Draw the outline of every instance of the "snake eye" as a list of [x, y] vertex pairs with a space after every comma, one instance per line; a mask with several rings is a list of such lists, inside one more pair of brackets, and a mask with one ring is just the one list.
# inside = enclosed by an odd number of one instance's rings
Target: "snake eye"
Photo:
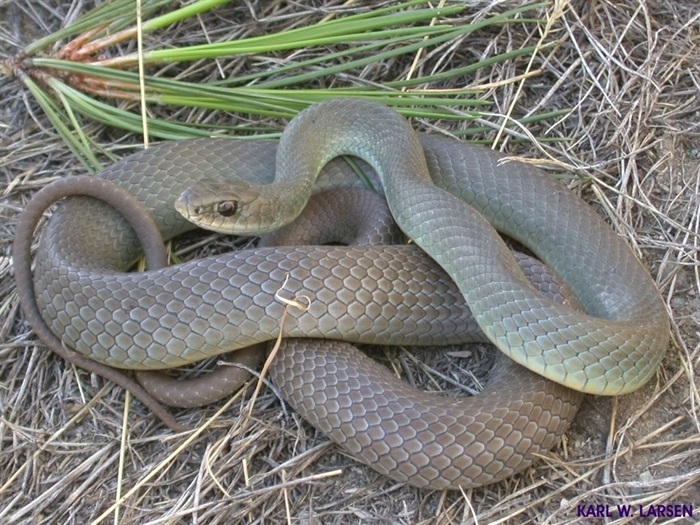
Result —
[[225, 217], [229, 217], [233, 216], [236, 212], [238, 208], [238, 201], [223, 201], [218, 203], [217, 207], [217, 211], [221, 216]]

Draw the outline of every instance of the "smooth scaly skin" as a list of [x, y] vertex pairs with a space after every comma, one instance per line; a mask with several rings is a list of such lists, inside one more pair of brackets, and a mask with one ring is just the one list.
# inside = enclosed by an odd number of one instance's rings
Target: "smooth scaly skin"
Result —
[[[398, 244], [403, 242], [403, 236], [396, 226], [384, 200], [376, 193], [357, 188], [340, 188], [315, 195], [294, 222], [262, 238], [258, 243], [258, 247], [317, 245], [333, 243], [364, 245]], [[242, 387], [252, 376], [251, 371], [258, 369], [264, 358], [267, 344], [260, 344], [233, 352], [230, 356], [230, 363], [197, 378], [185, 380], [167, 375], [160, 371], [142, 371], [138, 373], [138, 381], [157, 401], [172, 407], [192, 408], [207, 405], [229, 396]], [[531, 267], [528, 274], [545, 293], [558, 294], [561, 288], [542, 267]]]
[[411, 387], [350, 344], [339, 341], [287, 339], [270, 369], [271, 377], [280, 389], [284, 398], [308, 421], [360, 461], [397, 481], [424, 488], [447, 489], [478, 487], [504, 479], [524, 469], [553, 446], [571, 423], [582, 400], [582, 394], [545, 379], [531, 372], [499, 353], [487, 386], [478, 396], [463, 398], [443, 397]]
[[[273, 185], [243, 188], [225, 199], [237, 201], [236, 214], [212, 224], [211, 219], [188, 216], [204, 227], [243, 234], [269, 231], [291, 220], [303, 209], [318, 174], [328, 161], [340, 155], [355, 155], [370, 164], [379, 176], [392, 214], [402, 231], [443, 267], [457, 284], [488, 339], [516, 362], [550, 379], [577, 390], [593, 394], [616, 395], [631, 392], [649, 381], [664, 355], [670, 334], [665, 308], [651, 278], [630, 250], [598, 216], [564, 187], [535, 169], [515, 163], [498, 166], [499, 156], [487, 150], [427, 137], [422, 142], [404, 119], [389, 108], [359, 99], [340, 99], [317, 104], [302, 112], [288, 125], [277, 152], [277, 171]], [[501, 231], [523, 243], [565, 280], [583, 304], [588, 316], [542, 297], [529, 283], [488, 221]], [[186, 193], [177, 205], [182, 213], [198, 211], [207, 203]], [[222, 199], [220, 186], [208, 200], [215, 202]]]
[[[554, 445], [573, 419], [582, 399], [582, 394], [547, 380], [525, 369], [499, 352], [486, 388], [476, 397], [449, 399], [411, 387], [347, 342], [284, 338], [269, 367], [270, 376], [286, 401], [304, 418], [347, 451], [353, 457], [397, 481], [435, 489], [475, 487], [503, 479], [528, 466], [536, 457]], [[398, 243], [402, 238], [384, 201], [378, 194], [351, 188], [326, 192], [315, 196], [292, 224], [264, 237], [260, 243], [266, 246], [335, 243], [361, 245]], [[514, 253], [518, 263], [540, 292], [558, 301], [580, 308], [580, 304], [551, 272], [539, 262], [523, 254]]]
[[[311, 295], [315, 300], [309, 312], [293, 315], [287, 335], [339, 336], [348, 327], [349, 337], [370, 342], [456, 342], [471, 339], [461, 328], [464, 306], [459, 304], [460, 294], [448, 291], [445, 277], [411, 247], [392, 247], [359, 251], [354, 248], [266, 249], [244, 261], [245, 256], [234, 254], [190, 263], [159, 272], [134, 275], [114, 275], [114, 268], [125, 268], [138, 252], [134, 236], [122, 218], [101, 204], [73, 198], [61, 206], [47, 226], [38, 256], [35, 281], [44, 318], [66, 343], [91, 356], [122, 367], [163, 367], [193, 361], [228, 349], [222, 342], [241, 334], [243, 340], [230, 345], [235, 348], [276, 335], [282, 308], [273, 298], [288, 271], [292, 274], [286, 289], [293, 294]], [[666, 315], [650, 280], [626, 247], [585, 207], [561, 187], [533, 169], [516, 165], [496, 166], [498, 156], [485, 150], [423, 137], [431, 169], [442, 169], [443, 184], [448, 185], [461, 155], [487, 170], [469, 174], [477, 199], [496, 221], [517, 223], [521, 213], [539, 216], [536, 205], [544, 205], [544, 215], [536, 221], [554, 230], [555, 251], [543, 257], [564, 266], [557, 230], [565, 233], [562, 250], [573, 249], [573, 259], [607, 264], [590, 286], [615, 300], [615, 292], [621, 291], [620, 306], [601, 300], [591, 301], [583, 286], [577, 288], [595, 312], [612, 312], [641, 331], [653, 324], [659, 347], [664, 347], [668, 336]], [[265, 144], [244, 144], [213, 140], [188, 142], [151, 149], [109, 169], [102, 175], [114, 179], [150, 206], [166, 238], [189, 228], [171, 208], [177, 195], [198, 180], [230, 176], [231, 167], [249, 165], [266, 173], [248, 175], [270, 181], [270, 151]], [[630, 272], [631, 286], [602, 284], [612, 271]], [[505, 178], [505, 183], [529, 185], [529, 192], [509, 194], [497, 188]], [[578, 238], [596, 238], [593, 248], [575, 249]], [[533, 449], [515, 449], [514, 462]], [[580, 234], [571, 228], [589, 226], [594, 232]], [[595, 274], [596, 269], [576, 268], [580, 274]], [[174, 359], [162, 358], [169, 349], [179, 356]], [[536, 238], [525, 228], [519, 238]], [[515, 198], [515, 210], [505, 201], [507, 197]], [[437, 295], [422, 295], [421, 286]], [[234, 261], [241, 261], [241, 269], [233, 270]], [[152, 175], [169, 173], [167, 180]], [[122, 350], [114, 343], [129, 342]], [[407, 334], [397, 333], [403, 326], [409, 329]], [[534, 223], [536, 219], [526, 218], [522, 224]], [[371, 335], [367, 331], [370, 326], [379, 330]], [[575, 285], [577, 275], [567, 275]], [[564, 227], [552, 222], [561, 218]], [[355, 291], [345, 292], [342, 286], [348, 286]], [[358, 290], [360, 299], [350, 297]], [[551, 203], [542, 196], [554, 196]], [[491, 280], [500, 274], [490, 273]]]
[[[533, 374], [501, 355], [483, 395], [465, 399], [446, 399], [408, 387], [350, 345], [340, 342], [284, 339], [269, 371], [286, 400], [303, 416], [359, 460], [398, 481], [435, 489], [475, 486], [495, 482], [529, 466], [538, 455], [550, 448], [573, 420], [583, 395]], [[32, 233], [47, 204], [73, 193], [88, 195], [104, 200], [127, 216], [146, 246], [150, 269], [164, 266], [164, 249], [157, 233], [153, 234], [150, 215], [133, 203], [133, 198], [99, 178], [73, 177], [57, 181], [41, 190], [23, 212], [15, 240], [15, 276], [25, 315], [47, 346], [70, 361], [106, 377], [131, 390], [174, 430], [182, 430], [169, 414], [116, 370], [66, 349], [46, 325], [33, 298], [29, 252]], [[326, 243], [326, 242], [391, 244], [401, 240], [384, 201], [372, 192], [347, 189], [323, 193], [313, 199], [294, 223], [264, 238], [260, 245]], [[156, 372], [139, 372], [139, 381], [159, 400], [170, 406], [193, 407], [221, 398], [248, 378], [238, 372], [255, 366], [259, 357], [252, 346], [235, 353], [236, 367], [223, 367], [197, 380], [177, 381]], [[542, 293], [577, 305], [557, 281], [540, 263], [520, 254], [517, 260]], [[85, 245], [65, 247], [75, 254], [85, 249]]]

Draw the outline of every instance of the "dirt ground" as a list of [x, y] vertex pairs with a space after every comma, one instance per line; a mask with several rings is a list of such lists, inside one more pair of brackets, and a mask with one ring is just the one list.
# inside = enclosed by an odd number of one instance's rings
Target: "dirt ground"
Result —
[[[398, 484], [353, 461], [281, 402], [272, 390], [265, 388], [255, 401], [251, 417], [241, 417], [252, 402], [253, 384], [230, 401], [202, 409], [177, 412], [178, 419], [199, 429], [193, 435], [168, 432], [138, 401], [125, 405], [124, 391], [63, 362], [40, 345], [21, 316], [14, 288], [11, 246], [17, 215], [36, 190], [56, 177], [84, 173], [30, 94], [16, 78], [0, 77], [0, 477], [0, 524], [98, 523], [143, 524], [291, 523], [431, 524], [700, 523], [700, 324], [699, 205], [700, 185], [700, 13], [696, 0], [660, 1], [579, 1], [565, 2], [546, 39], [556, 44], [549, 52], [536, 54], [530, 70], [538, 72], [522, 84], [503, 82], [527, 69], [529, 57], [516, 59], [460, 80], [460, 85], [432, 85], [431, 89], [487, 85], [478, 97], [491, 103], [493, 122], [513, 108], [515, 116], [566, 109], [564, 116], [531, 125], [527, 131], [540, 142], [507, 142], [509, 153], [540, 159], [546, 155], [580, 177], [570, 185], [626, 239], [647, 266], [669, 308], [674, 340], [655, 378], [638, 392], [617, 398], [586, 397], [576, 421], [558, 445], [531, 468], [503, 482], [472, 490], [440, 492], [421, 490]], [[157, 35], [163, 45], [207, 30], [212, 39], [234, 38], [239, 27], [248, 35], [314, 22], [336, 9], [336, 16], [368, 8], [372, 2], [315, 2], [313, 8], [297, 2], [233, 2]], [[8, 58], [93, 5], [88, 1], [18, 0], [0, 3], [0, 58]], [[514, 25], [480, 32], [421, 58], [424, 70], [461, 65], [494, 52], [536, 43], [539, 35], [533, 25]], [[404, 77], [411, 63], [403, 58], [386, 64], [374, 64], [327, 82], [334, 85], [359, 85]], [[91, 123], [85, 127], [104, 148], [121, 157], [129, 153], [141, 138]], [[471, 22], [484, 14], [521, 4], [510, 0], [499, 2], [473, 2], [452, 24]], [[658, 505], [693, 506], [693, 517], [654, 517]], [[414, 354], [437, 367], [461, 363], [466, 353], [481, 356], [485, 348], [448, 352], [448, 364], [433, 364], [433, 355]], [[267, 67], [274, 61], [238, 56], [240, 69]], [[413, 120], [414, 127], [441, 129], [441, 122]], [[632, 505], [632, 516], [624, 517], [617, 512], [617, 505]], [[398, 349], [390, 357], [403, 364], [406, 353]], [[183, 111], [171, 113], [171, 119], [188, 118]], [[550, 5], [541, 17], [555, 13]]]

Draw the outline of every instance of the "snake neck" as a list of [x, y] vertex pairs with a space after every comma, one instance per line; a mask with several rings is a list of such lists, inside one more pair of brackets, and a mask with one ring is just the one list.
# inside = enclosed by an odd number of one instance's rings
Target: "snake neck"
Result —
[[369, 101], [357, 99], [334, 99], [309, 107], [294, 118], [288, 125], [280, 141], [277, 152], [275, 183], [270, 186], [279, 198], [281, 214], [290, 213], [290, 223], [305, 207], [317, 177], [323, 168], [330, 160], [343, 155], [351, 155], [366, 161], [379, 175], [393, 213], [392, 199], [394, 195], [403, 195], [409, 188], [432, 185], [422, 147], [416, 133], [405, 119], [389, 108]]

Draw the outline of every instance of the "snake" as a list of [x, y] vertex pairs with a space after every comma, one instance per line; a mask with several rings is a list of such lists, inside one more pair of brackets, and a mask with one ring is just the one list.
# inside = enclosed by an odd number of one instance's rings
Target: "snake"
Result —
[[[384, 106], [354, 98], [322, 102], [303, 111], [287, 126], [280, 142], [198, 139], [150, 148], [109, 167], [100, 175], [130, 193], [147, 208], [166, 240], [194, 227], [179, 214], [206, 210], [200, 201], [191, 205], [192, 187], [215, 186], [214, 219], [237, 220], [236, 233], [257, 234], [290, 222], [317, 189], [345, 183], [347, 176], [335, 156], [356, 155], [374, 169], [396, 223], [415, 244], [398, 246], [309, 246], [262, 248], [210, 257], [139, 274], [123, 274], [141, 250], [130, 223], [104, 203], [81, 197], [66, 199], [46, 224], [36, 257], [33, 298], [18, 289], [22, 304], [36, 299], [43, 320], [65, 345], [101, 364], [125, 369], [148, 370], [179, 366], [278, 337], [326, 339], [373, 344], [453, 344], [473, 340], [478, 331], [510, 358], [502, 368], [513, 367], [518, 378], [532, 370], [563, 390], [535, 395], [528, 401], [504, 394], [513, 379], [512, 375], [487, 397], [498, 406], [491, 413], [500, 430], [490, 429], [474, 412], [462, 414], [479, 428], [470, 430], [463, 417], [455, 426], [428, 422], [437, 412], [412, 418], [377, 404], [373, 391], [354, 375], [343, 387], [362, 408], [346, 409], [327, 397], [328, 376], [341, 377], [346, 366], [312, 352], [288, 365], [306, 379], [299, 385], [328, 416], [325, 424], [350, 428], [371, 405], [388, 418], [368, 417], [373, 426], [347, 449], [369, 449], [367, 435], [384, 436], [364, 461], [374, 463], [415, 485], [439, 488], [487, 484], [517, 470], [552, 441], [538, 428], [517, 418], [534, 409], [543, 427], [567, 419], [550, 416], [551, 405], [569, 406], [568, 390], [616, 396], [639, 388], [651, 378], [664, 355], [670, 335], [668, 316], [651, 276], [623, 240], [589, 207], [560, 182], [531, 165], [503, 161], [502, 154], [444, 137], [415, 133], [403, 118]], [[585, 314], [540, 295], [523, 274], [496, 230], [520, 242], [560, 275], [583, 305]], [[275, 297], [279, 291], [313, 298], [306, 310], [290, 310], [282, 332], [279, 321], [286, 308]], [[403, 460], [386, 451], [388, 445], [433, 433]], [[462, 471], [453, 466], [463, 454], [471, 457]], [[273, 218], [261, 227], [260, 212]], [[437, 451], [425, 465], [426, 450]], [[309, 370], [327, 379], [311, 379]]]

